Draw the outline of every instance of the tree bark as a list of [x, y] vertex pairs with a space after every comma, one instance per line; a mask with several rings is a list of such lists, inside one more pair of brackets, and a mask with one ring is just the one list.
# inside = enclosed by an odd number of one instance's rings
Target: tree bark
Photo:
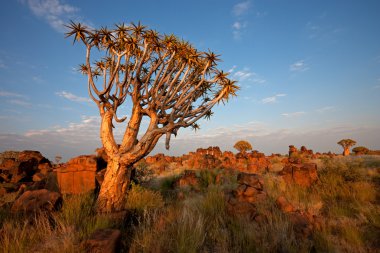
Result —
[[119, 159], [114, 157], [109, 159], [105, 175], [104, 180], [101, 186], [97, 201], [97, 211], [101, 213], [110, 212], [118, 212], [124, 210], [125, 208], [127, 193], [131, 178], [132, 165], [129, 166], [121, 164]]
[[344, 147], [343, 157], [344, 156], [349, 156], [350, 152], [350, 147]]

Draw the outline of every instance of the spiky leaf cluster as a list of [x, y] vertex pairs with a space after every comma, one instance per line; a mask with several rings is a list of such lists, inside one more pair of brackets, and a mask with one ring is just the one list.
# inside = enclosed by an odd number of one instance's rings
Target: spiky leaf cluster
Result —
[[[228, 79], [228, 74], [216, 68], [220, 56], [210, 51], [205, 52], [199, 51], [188, 42], [173, 35], [163, 35], [140, 24], [117, 24], [111, 29], [104, 27], [97, 29], [91, 29], [79, 23], [71, 22], [68, 26], [67, 37], [73, 37], [75, 42], [82, 42], [87, 48], [86, 62], [80, 66], [80, 71], [88, 77], [88, 89], [90, 96], [98, 106], [101, 113], [110, 112], [118, 123], [126, 120], [117, 118], [117, 110], [127, 99], [131, 99], [133, 106], [133, 110], [137, 110], [140, 114], [151, 118], [151, 128], [167, 134], [167, 144], [171, 134], [175, 134], [180, 127], [186, 127], [190, 126], [195, 129], [200, 128], [195, 122], [202, 118], [209, 119], [212, 115], [211, 109], [216, 103], [228, 101], [231, 96], [235, 96], [239, 88], [235, 81]], [[91, 55], [93, 48], [103, 54], [100, 59], [92, 62]]]

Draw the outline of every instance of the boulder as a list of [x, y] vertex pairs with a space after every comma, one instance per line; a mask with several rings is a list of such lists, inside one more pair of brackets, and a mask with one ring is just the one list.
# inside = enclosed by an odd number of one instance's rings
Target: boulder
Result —
[[307, 187], [311, 186], [314, 183], [318, 180], [317, 169], [317, 165], [314, 163], [306, 163], [304, 164], [287, 164], [279, 173], [283, 178], [287, 184], [295, 183], [296, 184], [300, 186]]
[[85, 252], [94, 253], [114, 253], [119, 251], [120, 246], [121, 234], [120, 230], [116, 229], [99, 229], [90, 235], [89, 239], [88, 239], [82, 243], [83, 248]]
[[179, 178], [177, 180], [175, 183], [176, 186], [180, 188], [190, 187], [197, 188], [199, 187], [199, 179], [196, 175], [195, 171], [190, 170], [186, 170], [183, 175]]
[[57, 210], [61, 207], [62, 203], [62, 195], [56, 192], [51, 192], [45, 189], [30, 191], [25, 191], [13, 204], [11, 210], [14, 213], [20, 212], [31, 213], [35, 213], [40, 210], [47, 211], [52, 211]]
[[281, 196], [277, 198], [276, 203], [277, 207], [284, 213], [288, 213], [296, 211], [295, 210], [294, 206], [283, 196]]
[[264, 180], [263, 182], [263, 178], [256, 174], [240, 173], [239, 173], [237, 177], [237, 180], [240, 185], [245, 185], [250, 186], [257, 189], [261, 191], [263, 190]]
[[253, 219], [257, 216], [256, 207], [256, 203], [263, 201], [267, 198], [267, 194], [263, 190], [263, 180], [258, 174], [239, 173], [237, 177], [238, 185], [236, 189], [228, 192], [226, 197], [227, 201], [227, 209], [230, 213], [248, 216], [249, 218]]
[[70, 194], [76, 194], [85, 193], [94, 190], [96, 185], [95, 182], [95, 178], [97, 167], [97, 160], [96, 156], [92, 155], [84, 155], [73, 158], [63, 165], [56, 169], [59, 188], [61, 193]]

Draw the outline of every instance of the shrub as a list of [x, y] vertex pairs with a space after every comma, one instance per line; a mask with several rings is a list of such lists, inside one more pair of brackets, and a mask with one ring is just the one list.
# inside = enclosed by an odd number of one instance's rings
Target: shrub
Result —
[[128, 194], [126, 207], [129, 209], [136, 210], [134, 211], [142, 212], [145, 210], [150, 209], [159, 208], [163, 207], [164, 203], [164, 201], [160, 193], [152, 190], [147, 189], [139, 185], [133, 184], [132, 183], [132, 187]]

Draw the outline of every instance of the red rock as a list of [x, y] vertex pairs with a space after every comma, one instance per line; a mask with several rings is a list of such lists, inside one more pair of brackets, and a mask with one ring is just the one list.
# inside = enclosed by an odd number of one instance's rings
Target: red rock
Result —
[[259, 190], [262, 190], [263, 188], [263, 184], [264, 184], [263, 180], [260, 176], [256, 174], [240, 173], [239, 173], [237, 177], [237, 180], [239, 184], [244, 184], [255, 188]]
[[57, 175], [58, 183], [61, 193], [78, 194], [87, 192], [91, 191], [95, 189], [95, 176], [97, 168], [97, 160], [95, 156], [90, 155], [88, 156], [82, 156], [76, 157], [68, 161], [68, 162], [57, 169]]
[[4, 158], [1, 164], [0, 165], [0, 170], [11, 170], [18, 167], [19, 163], [14, 160], [16, 159], [12, 158]]
[[176, 186], [181, 188], [185, 187], [189, 187], [189, 186], [193, 187], [198, 188], [199, 184], [199, 180], [196, 175], [194, 171], [188, 170], [186, 170], [183, 175], [179, 178], [177, 180], [175, 184], [176, 184]]
[[30, 213], [34, 213], [40, 210], [44, 210], [49, 211], [58, 210], [62, 203], [62, 195], [56, 192], [51, 192], [45, 189], [40, 190], [32, 191], [26, 191], [14, 202], [11, 210], [13, 213], [20, 212]]
[[46, 178], [44, 174], [40, 173], [37, 173], [33, 175], [33, 182], [39, 182], [45, 179]]
[[97, 253], [113, 253], [118, 252], [120, 246], [121, 234], [120, 230], [114, 229], [97, 229], [83, 244], [83, 248], [84, 248], [86, 252]]
[[310, 186], [318, 180], [317, 169], [317, 165], [314, 163], [308, 163], [304, 164], [289, 164], [284, 167], [283, 170], [278, 173], [284, 178], [285, 182], [289, 184], [294, 183], [301, 186], [305, 187], [309, 187]]
[[277, 198], [276, 202], [277, 206], [281, 211], [285, 213], [289, 213], [295, 211], [295, 209], [288, 201], [284, 196], [281, 196]]
[[243, 194], [243, 195], [249, 197], [255, 196], [259, 194], [259, 190], [258, 190], [255, 188], [249, 186], [248, 188], [247, 186]]

